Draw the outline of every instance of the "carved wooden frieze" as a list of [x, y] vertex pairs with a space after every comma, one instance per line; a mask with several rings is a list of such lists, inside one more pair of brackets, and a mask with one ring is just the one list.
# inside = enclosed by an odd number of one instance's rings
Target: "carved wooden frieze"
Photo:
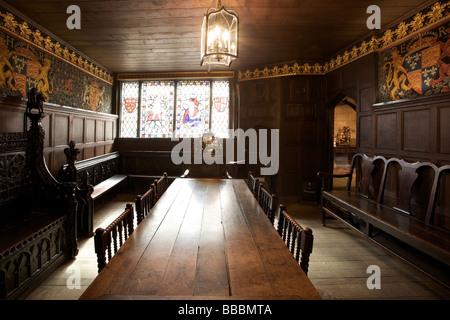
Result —
[[26, 132], [21, 132], [17, 133], [4, 133], [0, 134], [0, 153], [2, 153], [21, 150], [25, 150], [28, 146], [28, 137]]

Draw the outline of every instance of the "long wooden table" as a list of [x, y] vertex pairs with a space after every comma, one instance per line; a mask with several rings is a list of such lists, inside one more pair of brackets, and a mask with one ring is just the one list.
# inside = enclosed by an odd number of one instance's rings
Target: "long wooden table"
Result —
[[276, 299], [280, 300], [297, 299], [320, 299], [319, 294], [298, 264], [260, 207], [243, 180], [233, 179], [180, 179], [175, 180], [155, 205], [151, 212], [139, 225], [131, 236], [89, 286], [80, 299], [257, 299]]

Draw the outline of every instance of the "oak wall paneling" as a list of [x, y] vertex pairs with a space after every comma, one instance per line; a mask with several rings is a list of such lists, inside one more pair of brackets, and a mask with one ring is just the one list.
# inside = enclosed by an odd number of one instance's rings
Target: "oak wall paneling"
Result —
[[[279, 148], [279, 170], [277, 175], [275, 192], [279, 195], [300, 195], [303, 183], [315, 183], [317, 172], [323, 164], [322, 154], [327, 137], [324, 133], [326, 127], [322, 104], [323, 81], [321, 76], [291, 76], [282, 78], [271, 78], [239, 82], [239, 97], [240, 125], [243, 130], [264, 128], [269, 129], [279, 129], [280, 139]], [[244, 172], [253, 171], [259, 174], [258, 166], [246, 165]]]
[[448, 128], [450, 98], [450, 94], [441, 94], [433, 96], [423, 97], [395, 102], [374, 104], [373, 109], [372, 116], [377, 118], [384, 117], [389, 114], [396, 114], [396, 121], [389, 126], [385, 124], [386, 136], [397, 137], [396, 149], [381, 148], [386, 145], [377, 144], [376, 148], [367, 148], [360, 146], [360, 151], [376, 153], [389, 157], [398, 157], [410, 161], [428, 161], [437, 165], [450, 164], [450, 159], [449, 148], [447, 147], [450, 140], [450, 131]]
[[[51, 173], [56, 176], [59, 168], [67, 162], [64, 150], [68, 145], [71, 140], [75, 141], [77, 147], [80, 151], [78, 158], [80, 160], [104, 154], [113, 151], [113, 146], [116, 135], [118, 116], [49, 104], [44, 104], [44, 110], [45, 116], [42, 121], [41, 125], [45, 132], [44, 145], [44, 156], [48, 167]], [[21, 132], [28, 131], [29, 125], [25, 116], [26, 101], [21, 99], [0, 97], [0, 132]]]

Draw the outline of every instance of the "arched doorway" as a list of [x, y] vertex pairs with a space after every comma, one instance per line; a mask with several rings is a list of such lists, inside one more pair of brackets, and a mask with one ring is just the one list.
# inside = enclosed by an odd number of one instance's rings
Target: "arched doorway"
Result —
[[[356, 153], [357, 143], [357, 125], [356, 104], [355, 100], [350, 97], [340, 94], [333, 101], [329, 106], [329, 128], [330, 132], [329, 141], [329, 165], [330, 171], [334, 174], [343, 174], [348, 172], [350, 168], [353, 155]], [[333, 182], [333, 188], [345, 188], [347, 180], [343, 179], [335, 179]]]

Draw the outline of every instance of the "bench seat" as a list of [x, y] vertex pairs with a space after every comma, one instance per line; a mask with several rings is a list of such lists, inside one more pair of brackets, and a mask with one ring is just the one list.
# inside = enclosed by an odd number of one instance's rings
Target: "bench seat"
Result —
[[66, 260], [73, 258], [78, 254], [78, 244], [75, 231], [77, 201], [74, 194], [75, 190], [75, 183], [59, 183], [49, 171], [44, 158], [44, 131], [41, 126], [42, 114], [33, 113], [26, 115], [32, 123], [28, 132], [10, 133], [0, 133], [0, 139], [2, 143], [0, 154], [1, 177], [0, 200], [0, 300], [7, 299], [21, 299], [38, 285], [54, 270]]
[[77, 216], [78, 222], [78, 226], [77, 231], [80, 236], [94, 236], [93, 223], [93, 219], [95, 210], [105, 203], [109, 198], [110, 191], [114, 191], [124, 186], [128, 181], [128, 176], [120, 173], [120, 164], [119, 160], [120, 156], [119, 152], [113, 152], [79, 161], [77, 161], [79, 150], [75, 147], [75, 143], [71, 141], [68, 148], [64, 151], [67, 157], [67, 164], [61, 167], [59, 174], [60, 181], [65, 181], [76, 182], [77, 188], [76, 194], [78, 202]]
[[102, 196], [102, 195], [125, 182], [126, 182], [128, 176], [123, 174], [117, 174], [100, 183], [94, 186], [94, 190], [92, 194], [91, 195], [92, 199], [94, 200]]
[[[369, 156], [359, 153], [353, 157], [350, 170], [347, 174], [335, 175], [319, 171], [318, 175], [322, 180], [321, 202], [322, 212], [322, 224], [325, 225], [327, 217], [338, 218], [366, 236], [397, 253], [425, 271], [433, 273], [445, 283], [450, 281], [448, 270], [450, 265], [450, 208], [446, 205], [450, 196], [450, 165], [444, 165], [440, 167], [428, 162], [409, 162], [396, 158], [387, 159], [382, 156]], [[347, 185], [345, 190], [334, 190], [330, 188], [332, 179], [347, 178]]]
[[[29, 239], [33, 239], [33, 235], [39, 230], [43, 230], [60, 220], [62, 216], [44, 215], [34, 216], [34, 217], [25, 219], [20, 222], [9, 227], [0, 229], [0, 256], [2, 256], [9, 248], [13, 248], [28, 240]], [[20, 235], [20, 237], [11, 237], [11, 235]]]
[[[427, 225], [423, 222], [397, 210], [382, 204], [377, 203], [360, 195], [343, 190], [322, 191], [322, 197], [326, 200], [331, 201], [345, 211], [353, 214], [357, 217], [356, 221], [362, 220], [365, 224], [365, 234], [373, 238], [372, 227], [375, 227], [412, 246], [446, 264], [450, 266], [450, 238], [447, 232], [433, 226]], [[325, 207], [323, 208], [327, 213], [346, 222], [346, 217]]]

